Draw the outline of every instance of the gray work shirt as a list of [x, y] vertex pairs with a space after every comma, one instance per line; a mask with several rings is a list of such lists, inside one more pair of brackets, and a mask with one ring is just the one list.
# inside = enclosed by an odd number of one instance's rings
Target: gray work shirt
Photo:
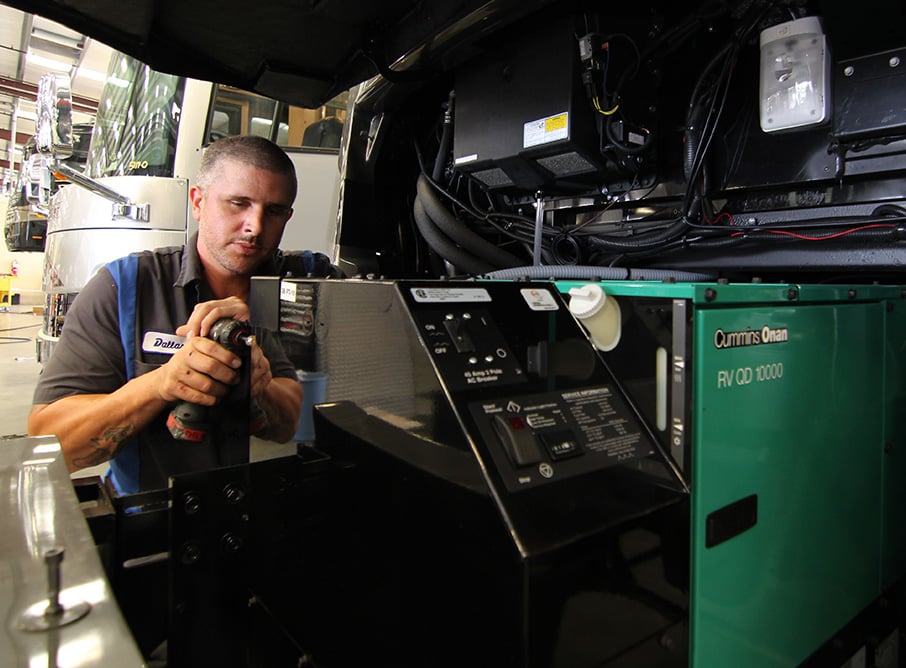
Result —
[[[61, 337], [43, 371], [34, 394], [33, 404], [46, 404], [73, 394], [110, 394], [129, 381], [120, 326], [120, 303], [116, 281], [108, 268], [103, 268], [91, 279], [75, 300], [67, 315]], [[243, 392], [236, 391], [208, 412], [209, 433], [204, 442], [196, 443], [175, 440], [166, 428], [167, 410], [141, 431], [138, 442], [121, 448], [111, 466], [119, 492], [126, 493], [165, 488], [170, 475], [248, 462], [248, 398], [247, 382]], [[134, 376], [142, 375], [167, 362], [176, 349], [168, 344], [178, 326], [185, 324], [195, 305], [214, 298], [204, 278], [202, 265], [196, 249], [197, 235], [184, 247], [171, 247], [137, 254], [133, 350]], [[272, 376], [296, 379], [295, 370], [272, 331], [254, 328], [258, 343], [270, 362]], [[279, 264], [269, 260], [259, 271], [259, 275], [280, 275]], [[120, 473], [121, 467], [138, 468], [130, 474]]]

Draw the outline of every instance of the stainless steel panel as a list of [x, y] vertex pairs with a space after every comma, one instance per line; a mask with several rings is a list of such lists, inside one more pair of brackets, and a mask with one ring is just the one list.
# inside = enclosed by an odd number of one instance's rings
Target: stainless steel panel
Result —
[[[0, 637], [0, 666], [124, 667], [145, 665], [120, 612], [104, 572], [94, 543], [64, 463], [59, 443], [54, 437], [32, 437], [0, 440], [0, 485], [2, 489], [0, 512], [0, 595], [5, 622], [4, 632]], [[64, 609], [55, 625], [53, 615], [48, 614], [48, 570], [44, 557], [50, 550], [64, 549], [60, 570], [60, 588], [58, 601]], [[44, 630], [25, 630], [34, 626], [51, 628]], [[80, 617], [74, 613], [83, 611], [88, 605], [87, 613]]]

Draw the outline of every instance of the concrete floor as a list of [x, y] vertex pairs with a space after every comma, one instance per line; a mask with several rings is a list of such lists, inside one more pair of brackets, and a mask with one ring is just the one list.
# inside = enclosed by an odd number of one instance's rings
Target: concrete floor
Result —
[[[0, 438], [26, 435], [28, 415], [31, 408], [34, 389], [37, 383], [41, 368], [36, 358], [36, 337], [43, 321], [43, 316], [35, 314], [31, 305], [14, 305], [0, 312], [0, 404], [2, 411], [0, 415]], [[79, 471], [72, 477], [85, 477], [104, 474], [108, 466], [104, 464]]]

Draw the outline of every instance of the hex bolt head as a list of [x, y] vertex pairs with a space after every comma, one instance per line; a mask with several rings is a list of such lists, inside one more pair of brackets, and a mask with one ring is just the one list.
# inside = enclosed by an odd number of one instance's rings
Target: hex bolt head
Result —
[[223, 535], [221, 539], [221, 544], [225, 553], [230, 555], [235, 554], [241, 551], [243, 546], [243, 542], [241, 537], [229, 532]]
[[242, 488], [235, 484], [229, 483], [224, 487], [223, 492], [226, 499], [231, 503], [237, 504], [244, 500], [245, 496], [245, 493]]
[[185, 565], [193, 565], [200, 561], [202, 554], [201, 546], [196, 541], [190, 541], [183, 545], [180, 551], [180, 561]]
[[188, 515], [192, 515], [198, 513], [201, 508], [201, 499], [195, 492], [188, 492], [183, 495], [183, 510]]

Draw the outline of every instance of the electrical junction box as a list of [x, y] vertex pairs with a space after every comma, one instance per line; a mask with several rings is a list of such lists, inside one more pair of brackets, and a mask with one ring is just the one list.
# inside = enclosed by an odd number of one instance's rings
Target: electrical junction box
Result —
[[[691, 494], [690, 666], [800, 665], [821, 645], [904, 575], [906, 552], [906, 435], [904, 375], [906, 371], [906, 302], [900, 287], [852, 286], [665, 284], [614, 281], [600, 283], [609, 297], [618, 301], [623, 315], [621, 342], [602, 356], [687, 478]], [[557, 286], [565, 294], [583, 282], [560, 281]]]
[[579, 48], [570, 22], [561, 20], [530, 35], [522, 35], [518, 42], [505, 44], [458, 71], [456, 77], [454, 164], [457, 170], [469, 173], [487, 188], [515, 188], [532, 191], [557, 179], [594, 179], [602, 165], [593, 109], [585, 94], [579, 71]]

